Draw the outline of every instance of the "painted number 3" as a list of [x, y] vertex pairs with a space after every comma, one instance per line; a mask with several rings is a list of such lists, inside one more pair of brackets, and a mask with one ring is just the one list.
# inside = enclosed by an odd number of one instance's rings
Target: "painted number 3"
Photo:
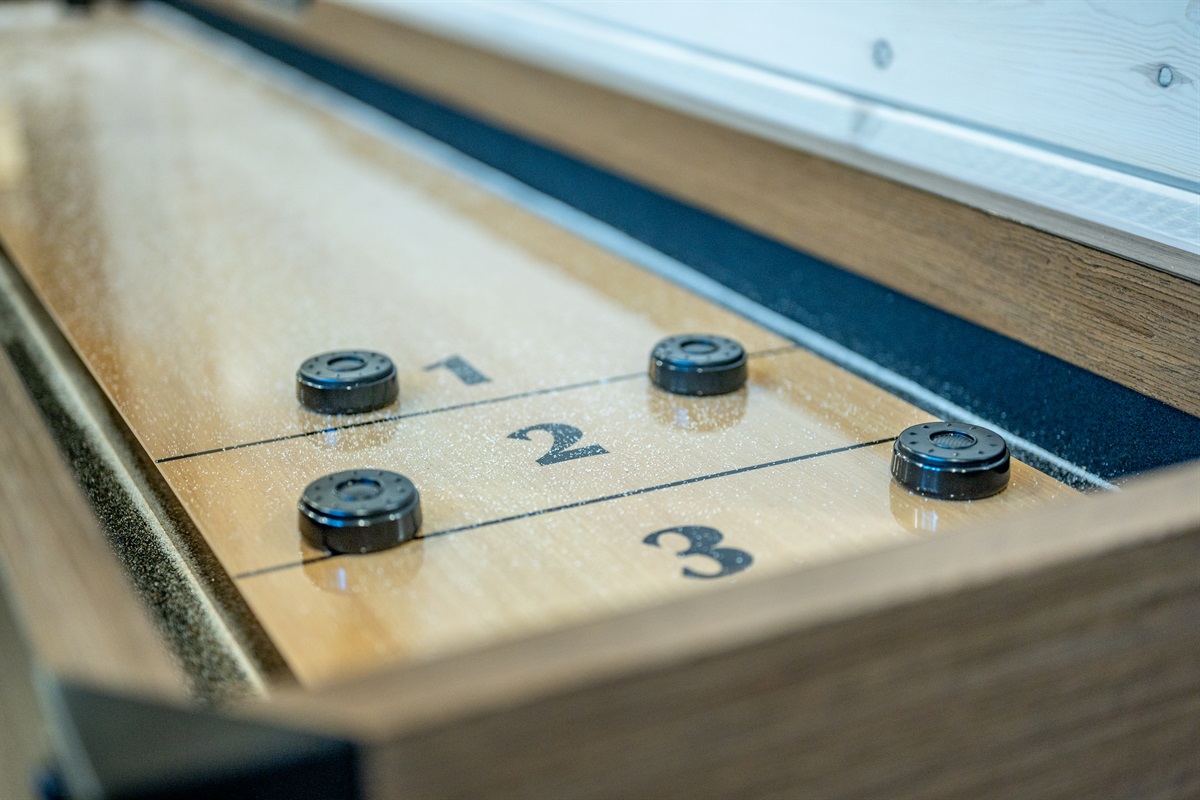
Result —
[[713, 579], [727, 576], [746, 570], [752, 563], [754, 558], [748, 553], [739, 549], [717, 546], [724, 538], [722, 533], [715, 529], [701, 526], [682, 526], [656, 531], [643, 538], [643, 544], [660, 547], [660, 538], [669, 535], [681, 537], [689, 544], [689, 548], [677, 552], [678, 557], [701, 556], [709, 558], [720, 568], [718, 572], [697, 572], [689, 566], [684, 566], [682, 572], [685, 577], [704, 579]]

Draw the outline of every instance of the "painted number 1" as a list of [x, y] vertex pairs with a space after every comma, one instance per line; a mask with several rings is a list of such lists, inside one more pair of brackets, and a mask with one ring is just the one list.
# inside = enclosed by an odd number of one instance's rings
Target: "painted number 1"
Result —
[[423, 370], [428, 371], [440, 368], [445, 368], [465, 384], [472, 385], [490, 382], [489, 378], [474, 367], [460, 356], [455, 355], [441, 361], [426, 366]]
[[697, 572], [689, 566], [684, 566], [681, 573], [686, 577], [704, 579], [713, 579], [727, 576], [746, 570], [752, 563], [754, 558], [748, 553], [739, 549], [723, 547], [716, 547], [724, 538], [722, 533], [715, 529], [702, 526], [681, 526], [653, 532], [643, 539], [644, 544], [661, 548], [660, 539], [668, 535], [681, 537], [687, 541], [689, 547], [676, 553], [681, 558], [695, 555], [707, 557], [720, 569], [715, 572]]

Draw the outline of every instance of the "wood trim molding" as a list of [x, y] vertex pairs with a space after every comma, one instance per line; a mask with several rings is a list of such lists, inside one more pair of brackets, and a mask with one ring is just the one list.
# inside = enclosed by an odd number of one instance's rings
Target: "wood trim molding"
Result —
[[815, 156], [330, 3], [317, 2], [296, 16], [240, 2], [218, 4], [223, 12], [414, 89], [504, 127], [735, 222], [1194, 414], [1200, 416], [1200, 284]]

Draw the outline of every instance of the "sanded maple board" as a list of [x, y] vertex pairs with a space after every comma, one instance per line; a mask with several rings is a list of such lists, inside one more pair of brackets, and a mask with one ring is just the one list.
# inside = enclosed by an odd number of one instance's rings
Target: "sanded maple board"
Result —
[[[927, 415], [766, 331], [562, 231], [365, 132], [184, 35], [122, 16], [0, 36], [0, 118], [16, 154], [0, 184], [0, 236], [23, 272], [168, 481], [302, 683], [313, 686], [404, 661], [423, 660], [889, 545], [1072, 492], [1023, 464], [1002, 496], [965, 505], [918, 500], [889, 481], [890, 438]], [[422, 492], [426, 539], [385, 553], [330, 559], [300, 544], [294, 503], [308, 482], [328, 472], [361, 465], [409, 474]], [[395, 358], [403, 385], [398, 406], [346, 420], [309, 414], [294, 401], [293, 371], [311, 353], [345, 347], [378, 348]], [[682, 399], [652, 389], [643, 375], [649, 350], [663, 335], [696, 329], [734, 336], [754, 354], [748, 388], [723, 398]], [[748, 568], [714, 579], [722, 564], [704, 553], [675, 558], [689, 543], [678, 533], [645, 545], [648, 534], [681, 526], [709, 526], [750, 559]], [[514, 440], [508, 434], [542, 422], [574, 426], [605, 454], [541, 466], [550, 437]], [[470, 385], [432, 364], [458, 354], [491, 380]]]

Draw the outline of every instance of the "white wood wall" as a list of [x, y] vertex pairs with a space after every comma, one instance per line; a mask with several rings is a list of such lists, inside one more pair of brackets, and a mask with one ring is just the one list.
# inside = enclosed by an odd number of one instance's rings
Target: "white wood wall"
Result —
[[1044, 142], [1097, 158], [1196, 184], [1200, 182], [1200, 3], [1183, 0], [1054, 0], [1047, 2], [964, 2], [960, 0], [812, 0], [788, 2], [545, 0], [544, 5], [756, 66], [772, 72], [955, 121]]
[[1200, 0], [457, 0], [340, 0], [454, 37], [885, 174], [1200, 279], [1200, 33]]

